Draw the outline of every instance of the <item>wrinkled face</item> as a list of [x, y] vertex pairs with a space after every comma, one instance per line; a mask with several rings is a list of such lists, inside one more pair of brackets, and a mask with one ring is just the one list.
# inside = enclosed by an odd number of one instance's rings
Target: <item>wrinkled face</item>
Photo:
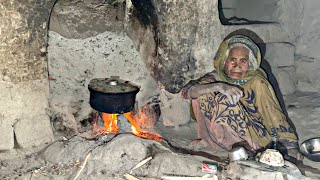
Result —
[[229, 55], [225, 62], [225, 71], [228, 77], [234, 80], [238, 80], [243, 78], [248, 70], [249, 68], [249, 50], [244, 47], [235, 47], [231, 49], [230, 48]]

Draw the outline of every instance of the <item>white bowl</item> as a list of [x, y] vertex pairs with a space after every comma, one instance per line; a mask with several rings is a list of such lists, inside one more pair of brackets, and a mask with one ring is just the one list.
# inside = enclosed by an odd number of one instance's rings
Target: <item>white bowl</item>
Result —
[[284, 160], [283, 156], [278, 150], [272, 149], [268, 149], [263, 152], [262, 153], [260, 158], [259, 161], [266, 164], [273, 166], [284, 166]]

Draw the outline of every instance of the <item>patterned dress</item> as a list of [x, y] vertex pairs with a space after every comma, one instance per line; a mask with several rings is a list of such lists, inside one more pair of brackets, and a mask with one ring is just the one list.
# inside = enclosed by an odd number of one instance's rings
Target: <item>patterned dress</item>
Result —
[[[223, 71], [222, 61], [226, 58], [224, 56], [226, 49], [225, 44], [222, 44], [219, 49], [215, 61], [215, 71], [209, 73], [198, 80], [190, 81], [182, 90], [182, 96], [187, 99], [191, 99], [194, 114], [198, 124], [198, 138], [203, 139], [214, 148], [218, 146], [229, 150], [238, 143], [244, 144], [249, 149], [253, 151], [266, 147], [271, 141], [271, 132], [274, 130], [280, 143], [287, 148], [297, 148], [297, 137], [295, 131], [288, 122], [286, 117], [283, 112], [275, 95], [272, 87], [266, 79], [262, 69], [255, 69], [248, 74], [244, 80], [234, 81], [228, 79]], [[202, 95], [195, 99], [190, 98], [190, 92], [195, 84], [204, 84], [213, 83], [217, 81], [237, 85], [243, 90], [244, 95], [237, 104], [231, 104], [225, 95], [218, 92], [214, 92]], [[258, 65], [260, 65], [260, 60], [258, 55]]]

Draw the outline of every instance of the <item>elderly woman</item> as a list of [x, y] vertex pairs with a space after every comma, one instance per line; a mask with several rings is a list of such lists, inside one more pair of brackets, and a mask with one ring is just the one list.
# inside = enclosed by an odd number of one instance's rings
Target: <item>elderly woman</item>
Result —
[[288, 122], [279, 104], [272, 87], [267, 80], [265, 72], [260, 68], [261, 56], [259, 48], [252, 40], [245, 36], [240, 35], [236, 35], [222, 42], [214, 59], [214, 63], [215, 71], [208, 73], [203, 77], [196, 81], [191, 81], [182, 89], [182, 95], [184, 98], [191, 99], [194, 113], [198, 124], [198, 143], [209, 146], [215, 149], [222, 148], [230, 150], [234, 144], [241, 143], [246, 144], [247, 149], [254, 152], [259, 149], [267, 147], [272, 140], [272, 135], [277, 136], [278, 142], [283, 145], [288, 149], [297, 148], [297, 137], [293, 129]]

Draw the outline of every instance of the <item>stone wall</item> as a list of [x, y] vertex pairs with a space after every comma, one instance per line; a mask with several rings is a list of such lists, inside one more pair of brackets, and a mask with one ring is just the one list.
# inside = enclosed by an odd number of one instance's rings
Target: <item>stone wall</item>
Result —
[[300, 34], [297, 38], [296, 50], [295, 54], [296, 54], [295, 62], [297, 71], [297, 86], [298, 90], [302, 91], [313, 92], [320, 92], [320, 82], [319, 78], [320, 74], [319, 70], [320, 64], [320, 53], [319, 49], [320, 41], [320, 25], [319, 14], [319, 10], [320, 2], [315, 0], [310, 0], [308, 1], [301, 1], [303, 6], [303, 14], [302, 18]]
[[[221, 26], [218, 19], [217, 2], [208, 0], [202, 1], [162, 1], [154, 0], [147, 4], [142, 3], [143, 1], [135, 0], [133, 4], [134, 9], [138, 10], [142, 6], [148, 6], [149, 11], [140, 11], [138, 18], [143, 25], [152, 27], [153, 32], [155, 35], [156, 49], [154, 57], [151, 59], [153, 60], [146, 64], [152, 68], [151, 75], [164, 86], [166, 90], [172, 93], [176, 93], [180, 91], [183, 85], [193, 78], [195, 78], [212, 68], [212, 64], [211, 60], [214, 55], [214, 51], [217, 47], [217, 43], [221, 40]], [[147, 22], [154, 22], [150, 24]]]
[[0, 99], [1, 103], [0, 108], [0, 151], [23, 148], [26, 149], [45, 144], [53, 140], [52, 130], [50, 126], [49, 118], [46, 114], [45, 110], [48, 106], [48, 88], [47, 71], [46, 42], [47, 24], [50, 10], [53, 4], [53, 1], [32, 0], [27, 3], [15, 0], [9, 0], [0, 2], [0, 22], [0, 61], [1, 65], [0, 70], [0, 86], [1, 92]]
[[[142, 57], [132, 40], [126, 34], [125, 23], [125, 7], [122, 2], [113, 4], [103, 1], [78, 1], [59, 1], [54, 8], [51, 16], [48, 47], [50, 86], [50, 110], [54, 125], [55, 131], [64, 131], [65, 127], [77, 133], [81, 127], [80, 122], [85, 119], [89, 118], [92, 109], [89, 104], [89, 94], [88, 85], [91, 79], [96, 78], [108, 78], [112, 76], [119, 76], [121, 79], [130, 81], [140, 86], [140, 91], [137, 95], [137, 100], [140, 106], [145, 105], [153, 97], [159, 94], [159, 89], [155, 80], [151, 77]], [[140, 32], [144, 30], [140, 26], [137, 30], [130, 33], [132, 37], [136, 36], [140, 38]], [[144, 51], [147, 48], [140, 48]], [[79, 21], [78, 24], [73, 22]], [[144, 44], [149, 44], [145, 41]]]
[[[287, 95], [297, 91], [319, 92], [318, 67], [320, 55], [315, 47], [319, 45], [318, 32], [317, 8], [320, 4], [317, 0], [304, 1], [298, 0], [279, 0], [271, 18], [276, 18], [278, 23], [223, 26], [219, 19], [218, 0], [191, 1], [159, 0], [146, 1], [136, 0], [129, 1], [81, 0], [58, 0], [51, 14], [48, 54], [47, 53], [47, 38], [49, 15], [54, 2], [49, 0], [45, 1], [36, 0], [28, 1], [28, 4], [15, 0], [10, 0], [0, 4], [0, 9], [4, 12], [0, 16], [0, 61], [2, 65], [0, 69], [1, 109], [0, 120], [0, 150], [10, 150], [14, 148], [28, 148], [50, 142], [53, 138], [48, 115], [55, 121], [57, 117], [62, 117], [64, 126], [77, 130], [78, 122], [86, 118], [91, 110], [87, 102], [89, 95], [86, 87], [90, 79], [97, 77], [106, 77], [117, 74], [122, 78], [136, 83], [142, 87], [137, 99], [144, 105], [153, 95], [162, 98], [163, 119], [170, 126], [178, 126], [189, 122], [185, 117], [189, 103], [181, 100], [178, 93], [189, 80], [198, 78], [213, 69], [212, 60], [221, 40], [228, 34], [238, 29], [247, 29], [256, 33], [265, 44], [266, 51], [265, 58], [270, 65], [271, 71], [276, 78], [282, 94]], [[51, 105], [48, 111], [48, 99]], [[182, 118], [175, 119], [176, 115]]]
[[[87, 117], [91, 109], [87, 102], [89, 97], [87, 86], [89, 80], [95, 77], [107, 77], [113, 75], [119, 75], [123, 79], [132, 81], [142, 86], [142, 92], [138, 94], [138, 101], [159, 93], [158, 89], [163, 88], [160, 93], [164, 124], [171, 126], [178, 126], [186, 123], [191, 119], [185, 116], [189, 114], [189, 106], [187, 102], [181, 101], [179, 95], [171, 94], [179, 92], [182, 86], [192, 79], [196, 79], [213, 69], [212, 59], [222, 39], [232, 31], [242, 28], [251, 30], [257, 34], [267, 46], [266, 58], [271, 65], [274, 75], [280, 82], [280, 88], [283, 94], [293, 93], [296, 89], [294, 80], [295, 70], [293, 61], [294, 47], [289, 44], [295, 42], [294, 33], [286, 31], [286, 20], [282, 14], [289, 13], [286, 9], [280, 6], [283, 10], [278, 12], [281, 24], [257, 24], [238, 26], [222, 26], [219, 19], [217, 7], [218, 1], [204, 1], [195, 3], [191, 1], [178, 2], [172, 1], [153, 1], [149, 2], [139, 1], [126, 1], [125, 6], [120, 3], [112, 4], [102, 1], [88, 2], [79, 0], [71, 2], [62, 0], [56, 4], [51, 17], [50, 25], [49, 60], [49, 71], [51, 80], [51, 105], [53, 112], [53, 116], [62, 118], [70, 128], [76, 129], [78, 122]], [[154, 93], [145, 94], [144, 85], [153, 84], [146, 88], [152, 89]], [[188, 12], [186, 7], [190, 7], [193, 13]], [[286, 56], [281, 52], [286, 51]], [[158, 82], [161, 87], [156, 87]], [[79, 19], [79, 23], [74, 23]], [[177, 112], [181, 113], [178, 117]]]

